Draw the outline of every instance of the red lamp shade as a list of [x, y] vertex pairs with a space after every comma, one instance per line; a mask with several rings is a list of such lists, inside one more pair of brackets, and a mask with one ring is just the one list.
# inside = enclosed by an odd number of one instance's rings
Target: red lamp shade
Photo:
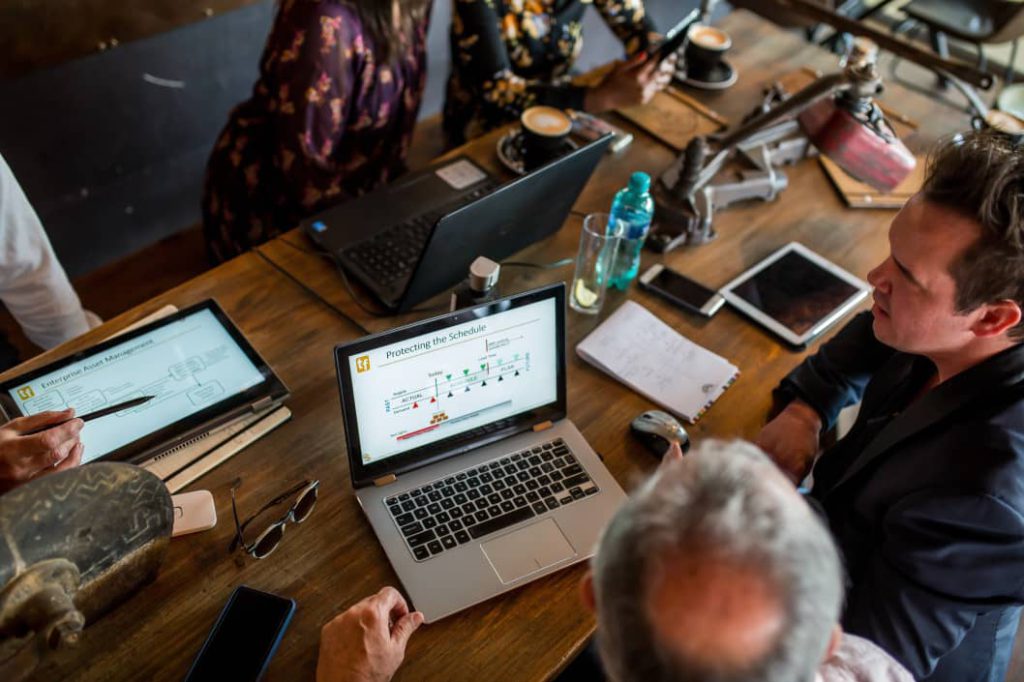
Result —
[[915, 157], [896, 135], [884, 117], [869, 122], [867, 116], [855, 113], [837, 103], [836, 98], [828, 97], [808, 107], [798, 117], [799, 124], [813, 145], [852, 177], [884, 192], [891, 191], [907, 177], [916, 165]]

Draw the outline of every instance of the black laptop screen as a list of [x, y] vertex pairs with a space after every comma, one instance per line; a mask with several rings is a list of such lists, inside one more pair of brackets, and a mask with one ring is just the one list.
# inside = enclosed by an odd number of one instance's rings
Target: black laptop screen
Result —
[[362, 342], [354, 352], [338, 353], [350, 456], [357, 454], [360, 468], [380, 471], [400, 462], [404, 455], [431, 452], [441, 447], [488, 435], [498, 427], [513, 425], [565, 400], [559, 385], [564, 379], [564, 319], [559, 307], [563, 296], [547, 295], [515, 305], [494, 305], [423, 323], [422, 329], [408, 328], [402, 333], [382, 335], [377, 344]]

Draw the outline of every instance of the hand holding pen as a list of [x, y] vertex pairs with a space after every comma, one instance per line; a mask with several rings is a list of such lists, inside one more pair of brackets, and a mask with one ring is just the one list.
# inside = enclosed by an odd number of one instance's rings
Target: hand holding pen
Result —
[[84, 425], [84, 421], [74, 418], [75, 410], [71, 408], [61, 411], [49, 411], [14, 419], [0, 427], [0, 491], [5, 491], [42, 475], [75, 467], [80, 463], [85, 448], [79, 439], [79, 434]]
[[154, 396], [143, 396], [98, 410], [76, 418], [74, 408], [58, 411], [49, 411], [13, 419], [0, 427], [0, 493], [40, 476], [74, 467], [81, 463], [84, 446], [79, 439], [79, 434], [87, 421], [135, 407], [152, 400]]

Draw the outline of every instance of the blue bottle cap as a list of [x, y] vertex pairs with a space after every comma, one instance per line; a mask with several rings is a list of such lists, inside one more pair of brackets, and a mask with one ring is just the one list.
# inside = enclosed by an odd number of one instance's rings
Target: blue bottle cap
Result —
[[630, 176], [629, 186], [631, 190], [637, 193], [645, 193], [649, 190], [651, 181], [650, 176], [644, 172], [635, 172]]

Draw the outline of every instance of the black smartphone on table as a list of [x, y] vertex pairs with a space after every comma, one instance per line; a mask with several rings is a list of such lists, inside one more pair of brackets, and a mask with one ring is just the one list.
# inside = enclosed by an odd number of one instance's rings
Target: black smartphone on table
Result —
[[639, 279], [640, 286], [683, 308], [706, 317], [712, 317], [726, 301], [721, 294], [661, 264], [655, 264], [641, 275]]
[[240, 586], [234, 590], [219, 616], [191, 667], [185, 682], [204, 682], [216, 680], [231, 680], [235, 682], [257, 682], [263, 675], [279, 644], [295, 610], [295, 601], [245, 586]]
[[654, 58], [659, 63], [679, 50], [687, 39], [690, 27], [700, 21], [701, 13], [699, 8], [694, 10], [667, 32], [662, 40], [649, 46], [646, 51], [648, 59]]

